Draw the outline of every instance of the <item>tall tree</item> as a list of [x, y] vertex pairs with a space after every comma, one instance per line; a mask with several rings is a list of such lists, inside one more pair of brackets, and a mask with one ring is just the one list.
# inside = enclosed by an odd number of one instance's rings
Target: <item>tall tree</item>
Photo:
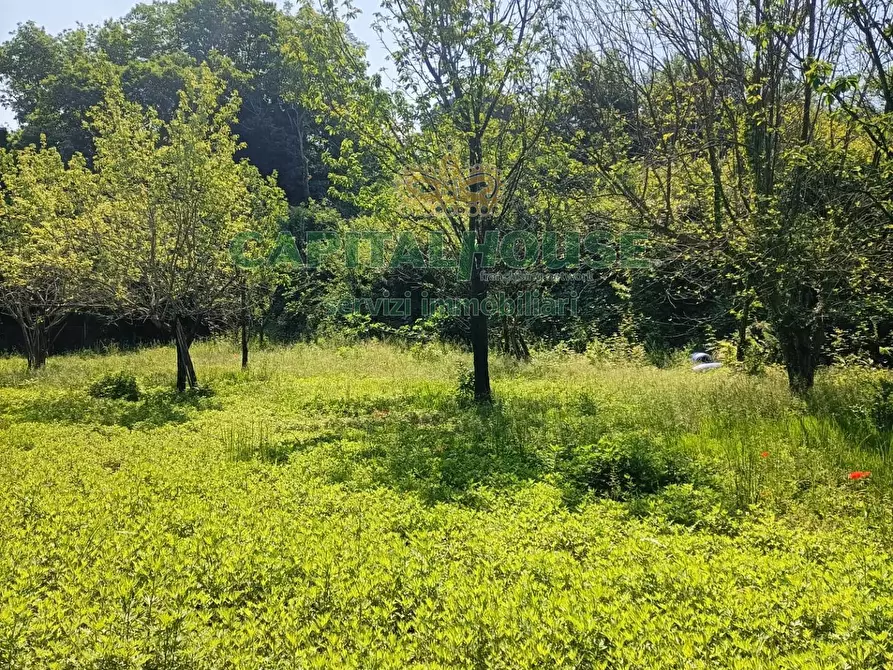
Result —
[[50, 346], [65, 318], [77, 310], [93, 308], [104, 300], [95, 277], [106, 269], [101, 251], [105, 234], [90, 215], [98, 203], [96, 181], [80, 155], [75, 155], [66, 166], [58, 151], [44, 146], [31, 146], [19, 151], [0, 149], [0, 308], [17, 322], [22, 332], [29, 369], [40, 369], [45, 365]]
[[684, 262], [691, 278], [711, 264], [714, 284], [731, 281], [741, 300], [743, 329], [754, 297], [763, 305], [777, 338], [793, 392], [802, 393], [812, 387], [829, 323], [865, 285], [878, 285], [870, 267], [883, 268], [871, 259], [889, 254], [889, 241], [864, 199], [853, 187], [853, 178], [868, 166], [857, 128], [849, 121], [822, 107], [814, 89], [817, 64], [838, 62], [842, 55], [840, 10], [820, 0], [760, 0], [747, 8], [700, 0], [675, 0], [669, 3], [634, 0], [627, 12], [617, 15], [595, 0], [587, 4], [590, 22], [578, 22], [593, 32], [586, 42], [622, 54], [632, 75], [628, 80], [639, 101], [638, 145], [648, 147], [648, 154], [628, 156], [627, 163], [638, 177], [631, 188], [624, 178], [631, 173], [597, 160], [602, 174]]
[[95, 165], [107, 206], [101, 214], [116, 231], [113, 242], [117, 264], [115, 275], [124, 286], [116, 307], [131, 317], [150, 321], [175, 338], [177, 353], [177, 386], [180, 391], [198, 384], [189, 348], [200, 326], [226, 322], [241, 312], [241, 277], [229, 254], [230, 243], [241, 233], [255, 231], [268, 238], [274, 235], [279, 220], [285, 216], [285, 200], [272, 178], [264, 179], [248, 161], [234, 159], [241, 145], [231, 130], [240, 101], [236, 94], [224, 96], [224, 83], [205, 66], [196, 75], [188, 74], [173, 119], [164, 122], [155, 111], [126, 100], [120, 88], [109, 89], [104, 103], [92, 112], [97, 150]]
[[[426, 193], [411, 189], [409, 194], [419, 196], [425, 216], [415, 222], [443, 233], [455, 250], [472, 247], [468, 297], [482, 305], [487, 296], [487, 283], [481, 276], [485, 255], [491, 254], [492, 235], [511, 210], [517, 183], [528, 160], [538, 146], [553, 110], [550, 83], [556, 60], [554, 30], [559, 18], [558, 0], [385, 0], [375, 26], [388, 45], [397, 74], [397, 85], [410, 96], [396, 101], [397, 118], [374, 118], [375, 104], [351, 105], [340, 96], [327, 96], [340, 104], [330, 112], [361, 138], [361, 150], [377, 154], [380, 164], [412, 179], [445, 166], [448, 173], [440, 175], [444, 182], [470, 191], [470, 197], [452, 198], [445, 191], [438, 193], [439, 203], [433, 203]], [[475, 399], [490, 401], [488, 318], [483, 309], [470, 311], [469, 336], [473, 352]], [[488, 198], [474, 195], [493, 188], [480, 179], [488, 165], [498, 180], [498, 210]], [[351, 57], [350, 48], [341, 51]]]
[[290, 19], [272, 3], [261, 0], [180, 0], [170, 3], [138, 4], [125, 16], [98, 26], [83, 27], [53, 36], [31, 22], [19, 26], [11, 38], [0, 46], [0, 99], [15, 112], [21, 131], [21, 144], [34, 143], [41, 134], [66, 157], [77, 151], [92, 159], [93, 148], [89, 131], [83, 126], [88, 110], [102, 100], [109, 71], [121, 79], [126, 98], [157, 110], [161, 119], [171, 120], [186, 73], [204, 63], [210, 63], [217, 74], [240, 90], [242, 103], [234, 129], [246, 144], [237, 155], [247, 157], [265, 176], [277, 172], [279, 182], [293, 204], [325, 196], [326, 172], [321, 156], [331, 141], [320, 121], [292, 98], [294, 84], [282, 63], [282, 34], [290, 32]]

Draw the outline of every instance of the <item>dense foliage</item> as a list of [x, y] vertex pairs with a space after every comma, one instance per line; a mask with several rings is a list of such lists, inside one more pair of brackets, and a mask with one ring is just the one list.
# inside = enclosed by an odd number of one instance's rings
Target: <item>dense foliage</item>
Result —
[[[327, 332], [434, 336], [466, 343], [474, 350], [476, 395], [485, 399], [487, 351], [495, 347], [524, 359], [532, 342], [561, 343], [581, 352], [594, 340], [620, 336], [659, 362], [674, 348], [732, 343], [727, 352], [750, 371], [772, 361], [785, 363], [793, 391], [807, 392], [819, 365], [845, 360], [888, 366], [893, 344], [893, 244], [891, 40], [886, 2], [762, 0], [750, 8], [711, 2], [632, 0], [618, 13], [596, 1], [385, 3], [374, 23], [392, 54], [393, 82], [368, 72], [364, 49], [345, 26], [357, 12], [300, 4], [282, 9], [258, 0], [183, 0], [135, 7], [127, 16], [53, 36], [28, 22], [0, 47], [1, 94], [21, 127], [3, 135], [2, 281], [6, 314], [22, 335], [5, 328], [6, 345], [25, 348], [34, 367], [41, 367], [59, 328], [61, 345], [115, 339], [151, 320], [157, 337], [176, 339], [177, 310], [184, 330], [180, 349], [187, 351], [193, 335], [231, 326], [281, 340], [309, 339]], [[546, 248], [526, 267], [541, 273], [521, 281], [481, 280], [476, 255], [470, 281], [435, 265], [413, 270], [392, 263], [346, 268], [343, 254], [318, 268], [255, 273], [208, 272], [201, 282], [179, 261], [144, 283], [181, 285], [154, 304], [134, 299], [132, 276], [107, 269], [125, 246], [102, 232], [134, 207], [135, 194], [102, 173], [111, 150], [122, 165], [143, 166], [143, 221], [149, 221], [161, 195], [190, 206], [167, 208], [168, 231], [184, 230], [195, 207], [201, 243], [188, 250], [193, 268], [221, 268], [219, 258], [206, 262], [201, 246], [240, 229], [281, 229], [296, 238], [295, 254], [306, 255], [307, 232], [393, 231], [389, 251], [402, 233], [443, 233], [453, 248], [496, 229], [571, 236], [599, 230], [608, 240], [631, 230], [647, 235], [650, 264], [632, 269], [602, 263], [586, 282], [555, 280], [572, 263]], [[477, 296], [521, 289], [579, 301], [574, 316], [436, 317], [339, 314], [332, 306], [342, 300], [410, 293], [416, 307], [423, 293]], [[501, 178], [499, 207], [485, 216], [433, 211], [404, 187], [406, 173], [447, 165], [460, 171], [479, 164], [492, 165]], [[190, 128], [183, 145], [206, 139], [213, 171], [185, 162], [149, 169], [145, 134], [133, 133], [120, 143], [103, 136], [126, 127], [113, 118], [124, 111], [152, 126], [158, 152], [173, 128]], [[245, 163], [230, 170], [220, 162], [236, 157], [275, 181], [284, 193], [250, 175]], [[153, 266], [145, 245], [131, 245], [130, 268]], [[53, 180], [53, 189], [30, 197], [22, 185], [28, 180]], [[240, 210], [232, 222], [220, 224], [213, 208]], [[170, 183], [175, 171], [192, 171], [193, 183]], [[191, 383], [195, 376], [187, 359], [179, 376]], [[85, 243], [98, 237], [112, 241], [111, 247]], [[81, 216], [107, 207], [108, 216]], [[37, 279], [51, 277], [52, 292]], [[118, 284], [92, 281], [110, 275]]]
[[[0, 46], [0, 101], [14, 111], [19, 128], [0, 134], [0, 348], [26, 354], [0, 359], [0, 667], [169, 670], [204, 668], [893, 668], [893, 469], [893, 195], [893, 14], [884, 0], [756, 0], [746, 5], [709, 0], [383, 0], [373, 22], [391, 55], [393, 81], [369, 72], [365, 50], [346, 26], [358, 15], [349, 2], [277, 6], [261, 0], [179, 0], [137, 5], [126, 17], [53, 35], [27, 22]], [[495, 300], [524, 291], [542, 305], [567, 302], [569, 313], [426, 310], [430, 298]], [[725, 367], [700, 376], [690, 370], [693, 347], [718, 357]], [[142, 338], [162, 341], [138, 351], [117, 350]]]

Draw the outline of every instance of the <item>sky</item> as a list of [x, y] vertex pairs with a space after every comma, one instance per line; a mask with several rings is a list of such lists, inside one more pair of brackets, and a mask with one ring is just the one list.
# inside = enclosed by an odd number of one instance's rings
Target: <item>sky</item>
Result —
[[[0, 0], [0, 41], [5, 41], [18, 24], [32, 20], [52, 34], [76, 27], [78, 23], [87, 24], [102, 24], [106, 19], [122, 17], [136, 4], [138, 0], [83, 0], [79, 2], [71, 0]], [[355, 6], [362, 11], [361, 15], [351, 23], [352, 32], [370, 47], [367, 57], [373, 73], [386, 66], [385, 51], [375, 33], [370, 26], [374, 12], [378, 10], [378, 0], [355, 0]], [[14, 127], [14, 120], [11, 111], [0, 105], [0, 126]]]

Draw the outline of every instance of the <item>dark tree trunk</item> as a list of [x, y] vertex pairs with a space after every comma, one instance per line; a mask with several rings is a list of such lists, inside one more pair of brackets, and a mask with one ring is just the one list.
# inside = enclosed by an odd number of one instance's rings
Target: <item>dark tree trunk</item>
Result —
[[502, 344], [501, 349], [503, 354], [512, 355], [512, 333], [510, 332], [508, 320], [505, 316], [502, 322]]
[[517, 357], [521, 360], [526, 361], [530, 361], [530, 354], [529, 349], [524, 339], [522, 331], [518, 327], [515, 334], [515, 343], [517, 351]]
[[744, 362], [748, 346], [747, 331], [749, 325], [750, 317], [751, 298], [745, 295], [744, 302], [738, 323], [738, 341], [736, 351], [736, 358], [738, 362]]
[[240, 296], [241, 300], [241, 350], [242, 356], [241, 363], [242, 369], [247, 369], [249, 360], [248, 337], [248, 314], [245, 288], [243, 283]]
[[310, 199], [309, 181], [310, 177], [309, 170], [309, 161], [306, 156], [304, 138], [304, 133], [303, 124], [300, 124], [297, 131], [298, 141], [299, 157], [302, 173], [299, 185], [299, 198], [301, 202], [306, 202]]
[[779, 338], [789, 382], [791, 392], [800, 396], [806, 395], [814, 385], [815, 373], [818, 366], [818, 354], [820, 347], [820, 334], [807, 327], [793, 326], [782, 330], [779, 334]]
[[241, 365], [242, 369], [247, 369], [249, 362], [249, 350], [248, 343], [247, 324], [243, 322], [241, 329]]
[[303, 203], [309, 200], [310, 196], [310, 174], [309, 161], [305, 147], [306, 134], [305, 125], [305, 111], [297, 105], [292, 105], [287, 114], [296, 136], [297, 142], [298, 160], [301, 172], [298, 185], [298, 201]]
[[22, 320], [18, 321], [22, 330], [29, 370], [36, 371], [41, 369], [45, 366], [48, 355], [48, 348], [49, 340], [46, 328], [42, 320], [38, 319], [36, 322], [29, 324]]
[[792, 393], [802, 396], [808, 393], [813, 386], [824, 338], [824, 331], [820, 315], [820, 308], [818, 297], [813, 289], [805, 287], [797, 291], [784, 302], [789, 310], [788, 318], [780, 320], [776, 327], [779, 342]]
[[474, 386], [475, 400], [481, 402], [489, 402], [491, 398], [491, 392], [489, 374], [488, 347], [488, 318], [483, 308], [487, 293], [486, 283], [480, 279], [482, 260], [481, 255], [475, 254], [472, 265], [471, 285], [472, 311], [470, 317], [470, 338], [473, 352]]
[[[488, 403], [492, 398], [489, 373], [488, 346], [488, 318], [483, 308], [487, 293], [487, 285], [481, 278], [483, 262], [483, 254], [472, 253], [472, 269], [470, 282], [471, 304], [477, 307], [472, 309], [469, 326], [473, 355], [474, 381], [474, 395], [477, 402]], [[480, 211], [473, 214], [469, 213], [469, 230], [475, 231], [477, 243], [483, 243], [491, 214], [483, 215]], [[474, 169], [482, 163], [483, 155], [480, 137], [475, 135], [468, 140], [469, 158], [469, 168]], [[471, 188], [478, 190], [482, 184], [476, 184]]]
[[197, 387], [197, 379], [189, 348], [194, 338], [193, 334], [187, 334], [181, 319], [178, 316], [175, 321], [175, 336], [177, 355], [177, 390], [181, 392], [185, 391], [187, 384], [191, 390]]
[[506, 316], [503, 318], [502, 349], [504, 353], [522, 361], [526, 361], [530, 359], [530, 355], [529, 350], [524, 340], [521, 330], [515, 321]]

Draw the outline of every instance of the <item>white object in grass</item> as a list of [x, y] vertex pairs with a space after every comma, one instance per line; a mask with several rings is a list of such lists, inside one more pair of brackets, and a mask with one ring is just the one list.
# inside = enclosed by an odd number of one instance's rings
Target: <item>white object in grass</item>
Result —
[[706, 363], [702, 363], [694, 366], [692, 369], [697, 372], [703, 372], [715, 369], [722, 367], [722, 363], [716, 362], [710, 362]]

